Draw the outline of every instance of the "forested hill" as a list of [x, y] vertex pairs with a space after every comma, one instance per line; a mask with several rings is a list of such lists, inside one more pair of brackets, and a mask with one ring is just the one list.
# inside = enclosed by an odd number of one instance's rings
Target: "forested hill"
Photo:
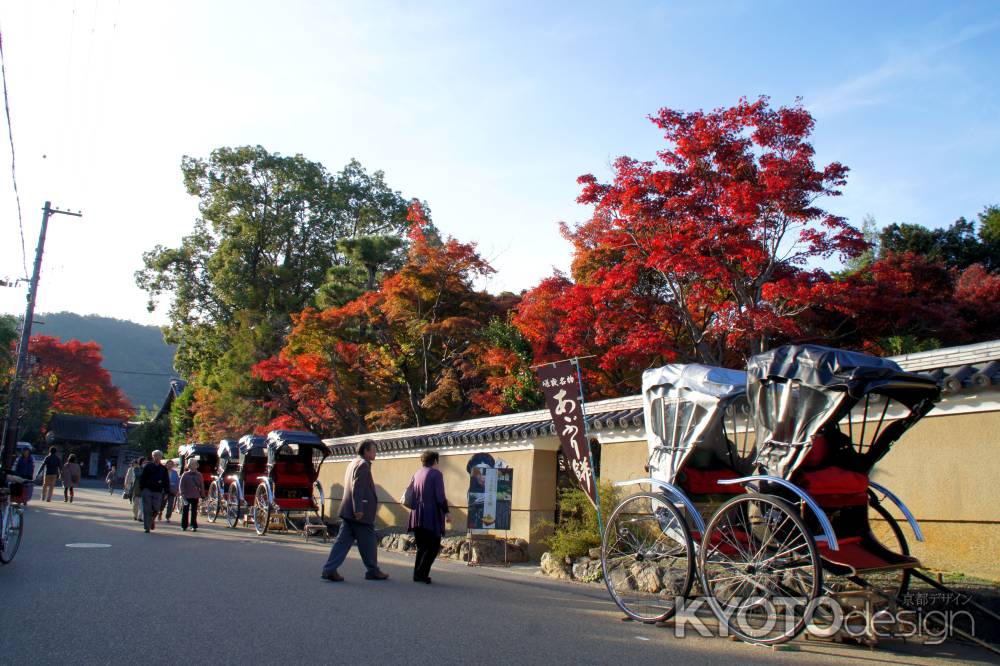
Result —
[[45, 324], [33, 326], [32, 334], [54, 336], [64, 341], [75, 339], [85, 342], [94, 341], [101, 346], [104, 359], [103, 366], [110, 371], [115, 385], [121, 388], [137, 410], [142, 406], [152, 407], [161, 405], [167, 393], [171, 377], [176, 377], [173, 367], [174, 347], [164, 343], [162, 333], [158, 327], [142, 325], [129, 321], [93, 315], [83, 315], [67, 312], [36, 314], [35, 320]]

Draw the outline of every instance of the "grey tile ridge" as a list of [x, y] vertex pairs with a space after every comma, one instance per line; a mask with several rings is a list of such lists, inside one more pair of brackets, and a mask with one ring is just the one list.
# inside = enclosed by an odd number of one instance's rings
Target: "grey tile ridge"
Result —
[[[526, 424], [535, 422], [548, 421], [551, 417], [547, 409], [541, 409], [532, 411], [484, 417], [417, 427], [322, 439], [325, 444], [332, 445], [360, 442], [365, 439], [371, 439], [376, 442], [384, 440], [456, 433], [463, 433], [476, 430]], [[641, 395], [624, 396], [587, 403], [585, 407], [588, 416], [609, 412], [642, 407]]]
[[1000, 359], [1000, 339], [973, 344], [906, 354], [887, 358], [896, 362], [905, 370], [918, 370], [969, 364], [981, 363]]

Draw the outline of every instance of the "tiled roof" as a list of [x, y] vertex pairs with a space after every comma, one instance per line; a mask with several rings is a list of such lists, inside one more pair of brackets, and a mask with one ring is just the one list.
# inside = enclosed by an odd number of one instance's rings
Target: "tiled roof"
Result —
[[170, 411], [173, 400], [177, 398], [187, 386], [187, 381], [179, 379], [171, 380], [167, 395], [164, 401], [153, 420], [157, 420]]
[[[514, 441], [556, 434], [548, 410], [537, 411], [476, 419], [429, 426], [327, 439], [323, 440], [331, 448], [334, 455], [354, 455], [358, 443], [366, 439], [375, 440], [379, 452], [401, 451], [434, 447], [460, 446], [478, 443]], [[932, 377], [940, 383], [945, 393], [1000, 385], [1000, 340], [891, 357], [902, 369]], [[586, 405], [588, 432], [596, 432], [617, 429], [644, 427], [641, 395], [592, 402]]]
[[117, 445], [126, 443], [126, 429], [125, 424], [122, 420], [59, 414], [55, 414], [51, 418], [48, 428], [47, 439], [54, 441], [66, 441], [96, 443]]
[[905, 370], [934, 378], [941, 386], [944, 393], [951, 393], [967, 389], [982, 388], [1000, 385], [1000, 339], [981, 343], [908, 354], [889, 358], [897, 363]]
[[[430, 426], [328, 439], [323, 441], [331, 447], [333, 455], [353, 455], [356, 451], [357, 444], [366, 439], [374, 440], [380, 453], [433, 447], [438, 448], [490, 442], [514, 442], [530, 438], [555, 435], [553, 423], [547, 410], [536, 411], [441, 424]], [[588, 432], [616, 429], [643, 427], [643, 413], [641, 396], [630, 396], [586, 404]]]

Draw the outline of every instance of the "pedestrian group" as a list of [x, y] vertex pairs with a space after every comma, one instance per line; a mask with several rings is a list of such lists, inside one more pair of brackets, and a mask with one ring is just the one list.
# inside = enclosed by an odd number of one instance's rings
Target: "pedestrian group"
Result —
[[[197, 531], [198, 505], [206, 496], [203, 478], [195, 460], [188, 461], [188, 469], [179, 474], [172, 459], [163, 464], [163, 451], [152, 451], [150, 461], [141, 456], [131, 464], [125, 474], [123, 497], [131, 502], [133, 520], [142, 521], [145, 533], [155, 532], [157, 519], [171, 520], [177, 501], [181, 502], [181, 529]], [[339, 513], [341, 524], [321, 574], [322, 579], [333, 582], [345, 581], [338, 571], [355, 543], [364, 565], [366, 580], [385, 580], [390, 577], [378, 567], [375, 524], [378, 502], [372, 467], [377, 455], [375, 441], [366, 440], [358, 446], [356, 459], [349, 464], [345, 472], [343, 497]], [[417, 548], [412, 581], [431, 584], [430, 570], [441, 548], [441, 539], [451, 521], [442, 472], [438, 468], [441, 456], [435, 451], [424, 451], [421, 457], [422, 466], [412, 477], [401, 502], [409, 510], [408, 531], [414, 533]], [[81, 470], [74, 454], [69, 455], [64, 464], [60, 462], [55, 447], [51, 447], [39, 470], [43, 472], [42, 501], [51, 501], [57, 479], [62, 478], [65, 502], [73, 503], [75, 487], [80, 483]], [[24, 478], [34, 478], [34, 465], [28, 448], [16, 462], [15, 473]], [[105, 480], [109, 487], [113, 489], [116, 469], [112, 465]], [[31, 484], [26, 484], [28, 500], [31, 496]]]

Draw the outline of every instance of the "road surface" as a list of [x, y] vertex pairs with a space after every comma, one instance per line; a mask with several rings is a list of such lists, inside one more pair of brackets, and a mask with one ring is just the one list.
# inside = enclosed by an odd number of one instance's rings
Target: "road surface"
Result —
[[[166, 664], [170, 663], [471, 664], [799, 664], [993, 663], [993, 656], [974, 647], [947, 643], [936, 648], [898, 642], [874, 650], [801, 639], [779, 651], [718, 638], [674, 637], [671, 629], [624, 621], [602, 587], [539, 578], [529, 569], [471, 568], [451, 561], [436, 562], [431, 586], [411, 582], [412, 560], [402, 554], [380, 553], [380, 562], [392, 579], [382, 582], [363, 580], [363, 568], [355, 552], [341, 569], [345, 583], [328, 583], [318, 577], [329, 546], [288, 536], [258, 537], [249, 529], [228, 530], [222, 522], [203, 525], [197, 534], [181, 532], [177, 518], [146, 535], [122, 499], [94, 486], [80, 489], [74, 504], [37, 502], [39, 491], [27, 511], [24, 540], [14, 562], [0, 568], [0, 664]], [[108, 544], [97, 548], [67, 547], [80, 544]]]

